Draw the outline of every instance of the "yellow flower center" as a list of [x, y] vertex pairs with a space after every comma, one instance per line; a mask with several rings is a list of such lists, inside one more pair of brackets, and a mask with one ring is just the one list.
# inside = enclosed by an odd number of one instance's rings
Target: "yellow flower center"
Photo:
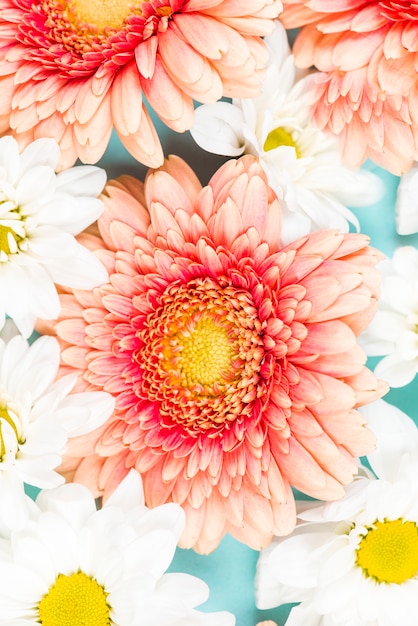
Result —
[[11, 227], [0, 225], [0, 251], [4, 252], [8, 255], [17, 250], [17, 244], [21, 238], [17, 236]]
[[415, 522], [398, 519], [390, 521], [386, 520], [382, 522], [377, 520], [368, 530], [367, 534], [362, 538], [357, 549], [356, 564], [361, 567], [366, 577], [374, 579], [379, 583], [393, 583], [400, 584], [415, 576], [418, 571], [418, 528]]
[[1, 211], [0, 218], [0, 262], [4, 262], [8, 260], [8, 256], [19, 252], [19, 250], [27, 250], [26, 216], [20, 214], [20, 209], [16, 206], [15, 202], [8, 199], [0, 189], [0, 207]]
[[289, 146], [295, 148], [297, 158], [300, 158], [300, 153], [297, 145], [292, 135], [289, 131], [282, 127], [278, 127], [269, 132], [265, 141], [263, 148], [266, 152], [274, 149], [280, 146]]
[[17, 449], [17, 445], [19, 442], [19, 435], [18, 428], [7, 407], [0, 406], [0, 463], [4, 460], [6, 453], [10, 451], [15, 453]]
[[133, 2], [128, 0], [70, 0], [67, 4], [67, 8], [73, 19], [79, 23], [93, 27], [100, 33], [107, 29], [113, 29], [117, 30], [121, 28], [125, 20], [129, 15], [137, 13], [142, 1]]
[[78, 572], [67, 576], [60, 573], [53, 585], [39, 603], [39, 623], [43, 626], [110, 626], [110, 608], [106, 601], [107, 595], [102, 586], [83, 572]]
[[225, 378], [231, 367], [231, 358], [238, 355], [231, 343], [225, 328], [217, 325], [212, 317], [205, 317], [196, 322], [190, 334], [179, 338], [178, 344], [181, 349], [179, 356], [179, 368], [183, 374], [187, 386], [197, 384], [204, 386], [211, 385]]
[[171, 285], [162, 295], [156, 308], [147, 317], [147, 321], [137, 336], [142, 346], [132, 355], [140, 370], [136, 392], [139, 398], [158, 402], [160, 414], [166, 422], [180, 424], [194, 432], [222, 429], [224, 425], [251, 414], [253, 402], [266, 391], [260, 381], [260, 371], [264, 354], [262, 327], [255, 307], [248, 293], [228, 285], [221, 285], [216, 280], [208, 279], [192, 279], [187, 285]]

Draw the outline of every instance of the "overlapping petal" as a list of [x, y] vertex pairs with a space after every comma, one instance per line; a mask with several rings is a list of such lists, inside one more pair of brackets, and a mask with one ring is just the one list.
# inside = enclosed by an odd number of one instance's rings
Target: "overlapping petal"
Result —
[[357, 470], [355, 457], [373, 448], [373, 437], [356, 407], [381, 395], [385, 389], [364, 366], [365, 356], [355, 340], [374, 315], [378, 293], [378, 273], [373, 267], [380, 254], [369, 247], [367, 236], [320, 230], [283, 247], [280, 241], [281, 208], [256, 157], [247, 156], [226, 163], [203, 189], [191, 169], [178, 157], [170, 157], [162, 168], [149, 174], [144, 185], [127, 176], [109, 183], [103, 196], [106, 208], [99, 222], [100, 236], [89, 241], [110, 272], [110, 283], [92, 291], [75, 290], [62, 296], [60, 318], [53, 326], [62, 344], [62, 371], [78, 371], [80, 389], [104, 389], [115, 396], [116, 408], [112, 418], [92, 436], [73, 438], [61, 471], [107, 498], [133, 466], [143, 477], [146, 503], [153, 507], [167, 501], [180, 502], [186, 513], [186, 527], [180, 543], [206, 553], [214, 548], [226, 531], [255, 548], [268, 544], [273, 534], [291, 533], [296, 519], [290, 484], [318, 498], [339, 498]]
[[141, 480], [136, 471], [131, 471], [101, 510], [97, 511], [92, 494], [82, 485], [66, 485], [41, 493], [35, 503], [28, 503], [28, 519], [3, 537], [0, 567], [3, 583], [0, 593], [1, 610], [0, 624], [11, 626], [46, 623], [67, 617], [67, 611], [73, 623], [85, 624], [93, 621], [111, 626], [138, 626], [145, 623], [172, 626], [187, 624], [198, 626], [235, 626], [234, 616], [226, 611], [203, 613], [194, 608], [207, 599], [209, 590], [206, 584], [198, 578], [183, 573], [165, 573], [174, 555], [177, 540], [184, 524], [184, 515], [179, 505], [167, 504], [151, 511], [143, 504]]
[[317, 1], [285, 0], [284, 5], [283, 21], [286, 27], [303, 27], [295, 43], [294, 52], [297, 64], [303, 67], [315, 66], [320, 72], [316, 77], [311, 90], [311, 99], [314, 120], [320, 128], [325, 128], [341, 138], [345, 159], [352, 164], [361, 164], [368, 157], [383, 167], [398, 175], [408, 171], [416, 159], [418, 150], [416, 69], [417, 57], [417, 8], [414, 2], [382, 2], [378, 0], [334, 3]]
[[395, 626], [399, 621], [410, 626], [414, 625], [418, 576], [416, 555], [418, 548], [418, 509], [416, 505], [417, 429], [412, 419], [394, 406], [380, 400], [361, 408], [377, 437], [377, 448], [367, 457], [376, 475], [361, 466], [359, 479], [347, 487], [344, 498], [333, 503], [299, 502], [299, 519], [297, 528], [291, 537], [277, 540], [261, 553], [257, 566], [256, 585], [256, 602], [258, 607], [265, 609], [291, 602], [301, 602], [299, 606], [292, 608], [286, 624], [290, 626], [329, 626], [361, 624], [371, 626]]
[[347, 167], [341, 159], [339, 147], [336, 140], [313, 124], [310, 113], [309, 90], [313, 77], [297, 69], [289, 47], [287, 32], [278, 21], [273, 32], [265, 39], [270, 55], [262, 91], [256, 98], [235, 99], [230, 103], [221, 101], [213, 104], [206, 104], [197, 108], [191, 134], [199, 145], [210, 152], [230, 156], [252, 154], [258, 157], [268, 177], [269, 183], [281, 200], [283, 215], [282, 240], [287, 243], [314, 230], [334, 228], [348, 233], [350, 221], [358, 230], [359, 226], [357, 218], [347, 207], [362, 206], [375, 202], [382, 194], [381, 181], [370, 172], [360, 171]]
[[265, 0], [237, 4], [228, 0], [157, 0], [118, 3], [73, 1], [63, 4], [57, 0], [42, 2], [3, 0], [0, 4], [0, 81], [2, 97], [0, 132], [12, 132], [22, 146], [39, 137], [54, 137], [61, 146], [61, 166], [70, 166], [79, 158], [86, 163], [95, 163], [104, 153], [114, 127], [123, 144], [136, 159], [150, 166], [162, 165], [163, 157], [162, 148], [144, 101], [143, 94], [160, 118], [172, 129], [181, 132], [189, 128], [193, 118], [193, 99], [203, 102], [214, 102], [222, 96], [252, 96], [259, 91], [268, 54], [261, 38], [272, 30], [274, 20], [282, 9], [281, 0]]
[[32, 334], [37, 316], [52, 318], [59, 313], [59, 300], [54, 283], [85, 289], [104, 283], [108, 277], [105, 267], [88, 249], [75, 240], [75, 236], [95, 221], [103, 210], [103, 204], [98, 197], [104, 186], [106, 179], [105, 171], [95, 166], [80, 166], [56, 173], [60, 154], [58, 144], [52, 139], [45, 138], [32, 142], [20, 154], [17, 142], [12, 136], [0, 138], [0, 288], [2, 295], [0, 302], [0, 330], [4, 324], [6, 315], [12, 318], [26, 338]]

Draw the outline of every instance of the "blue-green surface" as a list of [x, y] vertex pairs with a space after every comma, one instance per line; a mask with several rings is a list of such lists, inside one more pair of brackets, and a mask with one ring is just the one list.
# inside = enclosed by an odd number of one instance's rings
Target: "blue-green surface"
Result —
[[[253, 583], [257, 557], [257, 553], [227, 536], [210, 556], [197, 555], [193, 550], [178, 550], [171, 567], [171, 571], [185, 571], [201, 578], [209, 584], [211, 591], [211, 598], [202, 608], [206, 610], [228, 610], [234, 613], [237, 619], [237, 626], [254, 626], [260, 620], [273, 619], [280, 626], [284, 625], [289, 608], [283, 607], [269, 611], [260, 611], [255, 608]], [[418, 236], [403, 237], [396, 234], [394, 215], [394, 204], [398, 179], [368, 163], [367, 168], [378, 173], [385, 183], [386, 191], [384, 198], [373, 206], [356, 210], [361, 226], [362, 232], [369, 234], [373, 245], [390, 255], [397, 246], [409, 244], [418, 245]], [[207, 154], [194, 145], [188, 134], [180, 135], [169, 132], [159, 124], [158, 129], [162, 137], [166, 155], [173, 153], [179, 154], [189, 162], [205, 184], [215, 169], [223, 162], [223, 158]], [[143, 180], [146, 169], [135, 162], [128, 154], [114, 136], [100, 165], [107, 170], [109, 178], [124, 174], [131, 174]], [[385, 398], [409, 413], [417, 422], [418, 412], [416, 405], [418, 382], [404, 388], [391, 391]]]

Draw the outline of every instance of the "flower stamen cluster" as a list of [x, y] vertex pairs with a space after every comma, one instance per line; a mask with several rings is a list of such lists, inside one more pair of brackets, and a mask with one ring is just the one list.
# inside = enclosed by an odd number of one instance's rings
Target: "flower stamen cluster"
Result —
[[110, 607], [105, 600], [109, 594], [105, 592], [104, 588], [95, 579], [87, 576], [82, 570], [69, 575], [59, 574], [55, 582], [41, 600], [38, 605], [39, 621], [42, 626], [110, 626], [112, 622], [110, 616]]
[[19, 207], [11, 200], [5, 198], [0, 201], [0, 262], [7, 262], [9, 259], [9, 255], [17, 254], [19, 251], [26, 252], [28, 249], [27, 234], [27, 221], [28, 217], [22, 214]]
[[0, 464], [8, 460], [9, 455], [14, 458], [21, 444], [25, 442], [21, 435], [21, 427], [19, 418], [8, 405], [1, 401], [0, 402]]
[[383, 521], [377, 520], [365, 529], [365, 534], [361, 536], [359, 544], [356, 550], [356, 565], [361, 568], [365, 576], [373, 579], [378, 583], [390, 583], [401, 584], [417, 575], [418, 571], [418, 525], [414, 522], [400, 518], [395, 520], [384, 519]]
[[135, 392], [145, 400], [159, 401], [161, 414], [190, 430], [211, 431], [213, 436], [238, 417], [241, 421], [252, 412], [254, 400], [264, 392], [263, 386], [259, 385], [261, 361], [264, 356], [263, 341], [261, 331], [262, 325], [257, 316], [257, 311], [247, 292], [231, 288], [227, 280], [200, 279], [178, 286], [172, 285], [161, 295], [154, 311], [149, 315], [143, 329], [137, 335], [143, 345], [134, 352], [133, 358], [142, 372], [142, 386]]

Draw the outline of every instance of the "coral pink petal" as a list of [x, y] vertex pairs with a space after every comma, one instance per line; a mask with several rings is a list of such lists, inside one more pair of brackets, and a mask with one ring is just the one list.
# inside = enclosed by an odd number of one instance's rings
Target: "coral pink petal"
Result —
[[[262, 37], [272, 30], [281, 8], [280, 1], [262, 0], [253, 5], [245, 3], [238, 12], [231, 0], [203, 0], [185, 1], [153, 0], [133, 6], [126, 12], [122, 5], [113, 7], [111, 17], [105, 15], [106, 5], [87, 16], [71, 5], [47, 2], [36, 4], [10, 0], [0, 16], [0, 73], [2, 77], [0, 130], [4, 133], [13, 133], [21, 145], [26, 145], [29, 137], [43, 136], [56, 138], [62, 150], [61, 168], [71, 165], [79, 158], [87, 162], [96, 162], [105, 150], [114, 127], [125, 146], [135, 158], [152, 167], [161, 165], [163, 158], [151, 120], [140, 107], [143, 90], [158, 116], [175, 130], [184, 131], [193, 124], [193, 99], [202, 102], [216, 101], [224, 95], [241, 96], [245, 91], [260, 92], [268, 53]], [[240, 75], [234, 83], [230, 78], [231, 60], [241, 57], [245, 48], [245, 59], [237, 66]]]
[[[337, 499], [356, 471], [355, 457], [374, 448], [374, 439], [355, 407], [379, 397], [386, 390], [365, 366], [365, 355], [355, 339], [374, 312], [379, 287], [378, 254], [368, 247], [368, 237], [331, 231], [314, 232], [282, 248], [280, 242], [281, 207], [256, 157], [248, 156], [224, 164], [205, 188], [180, 157], [170, 157], [161, 168], [148, 173], [144, 185], [127, 176], [109, 182], [103, 193], [105, 209], [98, 222], [102, 240], [95, 254], [105, 256], [110, 272], [109, 283], [94, 290], [62, 294], [62, 311], [54, 329], [63, 345], [62, 372], [76, 371], [81, 388], [106, 390], [115, 396], [115, 413], [102, 428], [83, 438], [71, 439], [63, 469], [107, 498], [132, 466], [142, 474], [146, 505], [153, 507], [166, 502], [178, 502], [186, 513], [186, 526], [179, 545], [207, 553], [214, 549], [226, 532], [257, 550], [269, 544], [273, 536], [292, 532], [297, 519], [291, 485], [316, 498]], [[234, 1], [225, 6], [241, 15]], [[95, 248], [96, 234], [87, 242]]]

